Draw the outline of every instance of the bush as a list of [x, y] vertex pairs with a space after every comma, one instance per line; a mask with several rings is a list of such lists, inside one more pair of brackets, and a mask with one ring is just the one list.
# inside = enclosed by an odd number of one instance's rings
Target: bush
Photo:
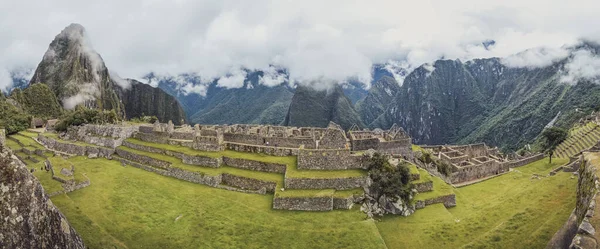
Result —
[[368, 161], [368, 166], [369, 176], [373, 181], [369, 192], [377, 199], [384, 195], [391, 198], [399, 197], [407, 204], [410, 200], [411, 192], [413, 187], [410, 181], [410, 171], [407, 162], [402, 162], [395, 166], [391, 165], [388, 161], [389, 157], [378, 153], [375, 153]]
[[31, 121], [31, 116], [23, 112], [11, 104], [4, 100], [0, 100], [0, 128], [6, 129], [7, 134], [13, 134], [18, 132], [24, 130], [28, 129]]
[[60, 131], [66, 131], [68, 127], [73, 126], [77, 126], [85, 124], [105, 124], [107, 123], [112, 124], [116, 123], [120, 121], [118, 116], [114, 110], [106, 111], [108, 110], [90, 109], [86, 108], [82, 106], [77, 106], [75, 110], [71, 111], [67, 111], [66, 113], [55, 126], [55, 130]]
[[426, 164], [434, 164], [436, 167], [437, 171], [446, 176], [449, 176], [452, 172], [452, 166], [448, 163], [432, 156], [432, 154], [428, 151], [423, 150], [420, 157], [418, 159], [422, 162]]

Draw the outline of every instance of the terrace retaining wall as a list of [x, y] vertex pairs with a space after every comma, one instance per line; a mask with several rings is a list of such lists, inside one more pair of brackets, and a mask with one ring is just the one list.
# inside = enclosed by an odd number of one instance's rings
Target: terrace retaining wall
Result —
[[111, 158], [115, 151], [114, 149], [110, 148], [102, 147], [86, 146], [58, 141], [58, 140], [51, 138], [45, 136], [40, 134], [38, 137], [38, 141], [43, 144], [49, 149], [72, 155], [85, 156], [94, 157], [98, 157]]
[[292, 148], [277, 147], [269, 146], [263, 146], [243, 144], [233, 143], [226, 143], [226, 149], [242, 152], [255, 153], [262, 153], [267, 155], [276, 156], [294, 156], [298, 155], [298, 149]]
[[275, 197], [273, 200], [273, 209], [284, 210], [290, 210], [313, 211], [328, 211], [333, 210], [333, 198], [330, 196], [326, 197]]
[[265, 181], [256, 179], [250, 178], [224, 173], [222, 176], [222, 183], [233, 187], [250, 190], [257, 190], [264, 189], [266, 193], [274, 193], [276, 188], [276, 183], [274, 182]]
[[159, 160], [154, 158], [134, 153], [120, 149], [116, 148], [118, 149], [115, 150], [116, 154], [125, 159], [143, 164], [161, 168], [166, 169], [171, 167], [171, 163], [166, 161]]
[[453, 207], [457, 206], [456, 205], [456, 201], [455, 194], [451, 194], [449, 195], [441, 196], [429, 199], [416, 201], [415, 206], [418, 209], [424, 208], [425, 206], [439, 203], [443, 203], [446, 208]]
[[136, 162], [121, 158], [117, 159], [123, 164], [131, 165], [131, 166], [159, 174], [165, 176], [171, 177], [190, 182], [209, 186], [216, 187], [221, 183], [221, 175], [211, 176], [195, 172], [186, 171], [178, 168], [171, 168], [165, 169], [157, 168], [141, 164]]
[[238, 168], [251, 170], [256, 171], [269, 172], [276, 173], [280, 173], [284, 174], [286, 170], [286, 165], [284, 164], [273, 163], [269, 163], [251, 160], [234, 158], [227, 157], [223, 157], [223, 164], [233, 167]]
[[530, 157], [519, 160], [507, 162], [504, 163], [507, 167], [511, 168], [520, 167], [536, 161], [540, 160], [544, 158], [544, 155], [540, 153], [540, 154], [535, 155]]
[[298, 155], [298, 159], [297, 168], [303, 170], [336, 170], [359, 169], [366, 169], [367, 165], [368, 164], [362, 163], [362, 157], [351, 154], [350, 150], [304, 150], [300, 149]]
[[328, 189], [345, 190], [349, 189], [360, 188], [366, 186], [368, 177], [366, 176], [359, 177], [339, 178], [285, 178], [285, 188], [294, 189]]
[[415, 183], [414, 186], [415, 188], [419, 193], [431, 191], [433, 190], [433, 183], [432, 181], [428, 181], [428, 182]]

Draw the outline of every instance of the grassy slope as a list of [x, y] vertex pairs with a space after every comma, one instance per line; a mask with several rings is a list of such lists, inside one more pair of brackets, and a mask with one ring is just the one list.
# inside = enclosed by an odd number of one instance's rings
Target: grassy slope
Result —
[[545, 175], [552, 169], [567, 161], [555, 159], [551, 166], [546, 158], [532, 164], [519, 168], [511, 173], [476, 184], [453, 190], [457, 196], [457, 207], [446, 210], [442, 204], [437, 204], [418, 211], [411, 217], [386, 217], [377, 225], [389, 248], [395, 248], [499, 248], [542, 248], [565, 221], [574, 207], [576, 194], [575, 189], [577, 179], [570, 179], [570, 174], [561, 172], [555, 176], [539, 179], [530, 179], [533, 173]]
[[[381, 222], [366, 221], [361, 211], [303, 212], [275, 211], [271, 209], [272, 196], [245, 194], [212, 188], [158, 175], [131, 167], [122, 167], [118, 162], [101, 159], [90, 160], [82, 156], [68, 160], [75, 164], [77, 173], [84, 173], [93, 181], [91, 186], [65, 195], [55, 196], [52, 200], [68, 218], [91, 248], [174, 248], [196, 248], [200, 247], [223, 248], [237, 247], [254, 248], [385, 248], [425, 248], [429, 247], [448, 248], [464, 247], [468, 248], [491, 247], [534, 248], [542, 247], [567, 218], [574, 205], [576, 179], [570, 179], [567, 172], [539, 180], [530, 179], [534, 172], [545, 176], [551, 169], [566, 161], [555, 158], [553, 165], [548, 165], [545, 159], [520, 168], [508, 174], [476, 184], [453, 190], [456, 194], [458, 206], [447, 210], [440, 203], [418, 211], [411, 217], [384, 217]], [[35, 173], [49, 193], [60, 188], [47, 172], [39, 170]], [[316, 191], [325, 195], [346, 195], [355, 191], [307, 190], [312, 195]], [[433, 178], [435, 187], [443, 186]], [[300, 194], [286, 191], [277, 194]], [[34, 164], [30, 166], [39, 168], [41, 164]], [[428, 193], [416, 195], [420, 198]], [[421, 172], [422, 177], [428, 174]]]
[[[271, 210], [272, 196], [246, 194], [212, 188], [165, 177], [131, 167], [122, 167], [118, 162], [99, 159], [91, 160], [80, 157], [71, 160], [80, 172], [84, 172], [91, 178], [92, 186], [64, 195], [53, 197], [52, 201], [65, 213], [71, 223], [83, 237], [86, 244], [92, 248], [171, 248], [319, 248], [383, 248], [383, 242], [373, 221], [364, 220], [364, 215], [358, 211], [335, 211], [322, 213], [278, 211]], [[174, 220], [181, 215], [180, 220]]]

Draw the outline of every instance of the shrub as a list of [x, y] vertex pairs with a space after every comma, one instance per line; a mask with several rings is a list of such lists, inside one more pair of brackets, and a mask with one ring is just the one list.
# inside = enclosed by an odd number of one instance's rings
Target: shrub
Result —
[[373, 181], [369, 192], [377, 199], [384, 195], [391, 198], [399, 197], [407, 204], [410, 200], [411, 192], [413, 187], [410, 181], [410, 173], [408, 163], [404, 162], [400, 163], [396, 166], [391, 165], [388, 161], [389, 157], [378, 153], [375, 153], [368, 161], [368, 166], [369, 176]]
[[23, 112], [11, 104], [4, 100], [0, 100], [0, 127], [6, 129], [7, 134], [13, 134], [23, 130], [25, 130], [29, 127], [31, 120], [31, 116]]
[[77, 126], [85, 124], [104, 124], [108, 123], [113, 124], [119, 122], [119, 117], [114, 110], [106, 111], [108, 110], [90, 109], [86, 108], [82, 106], [77, 106], [75, 110], [66, 112], [55, 127], [55, 130], [60, 131], [66, 131], [68, 127], [73, 126]]

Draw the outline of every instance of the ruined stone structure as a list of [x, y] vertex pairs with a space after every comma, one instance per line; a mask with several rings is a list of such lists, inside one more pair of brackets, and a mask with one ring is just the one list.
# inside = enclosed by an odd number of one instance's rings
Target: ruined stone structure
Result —
[[537, 154], [533, 156], [510, 161], [500, 154], [498, 148], [491, 148], [482, 143], [478, 144], [474, 144], [453, 146], [446, 145], [434, 146], [423, 146], [423, 148], [432, 151], [434, 156], [451, 165], [452, 169], [451, 175], [447, 176], [445, 180], [450, 183], [457, 184], [476, 180], [501, 174], [509, 171], [509, 168], [519, 167], [543, 158], [543, 154]]

